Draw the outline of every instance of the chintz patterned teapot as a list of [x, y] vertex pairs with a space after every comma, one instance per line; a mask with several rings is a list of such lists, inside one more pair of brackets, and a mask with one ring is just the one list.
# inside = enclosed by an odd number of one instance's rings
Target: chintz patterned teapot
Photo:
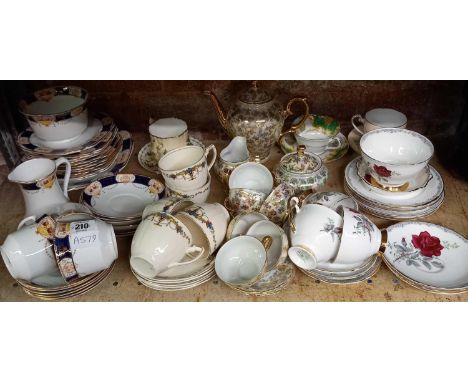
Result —
[[309, 114], [309, 109], [305, 98], [292, 98], [288, 103], [285, 110], [267, 91], [258, 88], [255, 81], [253, 85], [247, 90], [241, 93], [235, 103], [225, 112], [218, 99], [212, 91], [206, 91], [205, 94], [209, 95], [217, 113], [220, 123], [230, 137], [241, 136], [245, 137], [247, 141], [247, 146], [252, 158], [259, 157], [262, 162], [267, 161], [271, 149], [278, 139], [282, 129], [285, 119], [292, 114], [291, 107], [295, 102], [299, 102], [303, 103], [305, 108], [303, 116], [297, 124], [298, 125], [302, 124]]

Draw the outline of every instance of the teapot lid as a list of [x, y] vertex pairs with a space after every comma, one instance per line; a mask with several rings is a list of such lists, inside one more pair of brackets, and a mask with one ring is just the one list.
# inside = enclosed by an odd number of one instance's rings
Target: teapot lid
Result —
[[293, 153], [285, 154], [280, 161], [280, 165], [281, 169], [287, 172], [294, 173], [305, 174], [309, 174], [314, 172], [318, 170], [322, 165], [321, 160], [317, 155], [305, 152], [305, 146], [300, 144], [297, 148], [297, 152]]
[[253, 81], [253, 85], [239, 95], [239, 100], [244, 103], [253, 104], [261, 104], [266, 103], [272, 100], [273, 98], [267, 91], [263, 89], [259, 89], [257, 86], [256, 81]]

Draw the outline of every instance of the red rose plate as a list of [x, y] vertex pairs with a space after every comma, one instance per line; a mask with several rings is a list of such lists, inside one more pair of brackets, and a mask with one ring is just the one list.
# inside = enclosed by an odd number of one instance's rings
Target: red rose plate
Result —
[[468, 240], [452, 230], [435, 224], [423, 222], [406, 222], [393, 225], [387, 228], [383, 238], [383, 247], [385, 247], [383, 258], [389, 268], [404, 281], [420, 289], [437, 293], [459, 293], [468, 291]]

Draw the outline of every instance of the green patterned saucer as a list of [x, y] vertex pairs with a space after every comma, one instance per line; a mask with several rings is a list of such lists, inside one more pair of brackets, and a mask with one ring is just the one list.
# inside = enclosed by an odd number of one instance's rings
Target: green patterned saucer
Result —
[[[324, 163], [327, 163], [341, 158], [347, 153], [349, 146], [348, 142], [346, 138], [342, 133], [338, 133], [336, 136], [339, 141], [339, 145], [337, 148], [329, 149], [322, 153], [318, 155]], [[297, 143], [295, 138], [293, 134], [287, 134], [281, 138], [280, 142], [280, 146], [283, 152], [286, 153], [297, 152]]]

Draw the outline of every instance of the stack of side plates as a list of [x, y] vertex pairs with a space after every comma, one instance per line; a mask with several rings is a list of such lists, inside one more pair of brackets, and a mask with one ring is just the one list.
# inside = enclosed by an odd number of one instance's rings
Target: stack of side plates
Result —
[[216, 275], [215, 270], [215, 262], [213, 257], [206, 259], [202, 259], [191, 264], [189, 264], [170, 269], [152, 278], [148, 278], [141, 275], [132, 268], [131, 269], [136, 278], [144, 285], [152, 289], [162, 291], [177, 291], [195, 288], [196, 287], [212, 279]]
[[112, 225], [116, 236], [122, 236], [133, 235], [141, 221], [143, 209], [151, 203], [163, 198], [165, 189], [163, 184], [159, 180], [140, 175], [132, 174], [118, 174], [99, 178], [85, 187], [81, 194], [80, 200], [91, 212], [96, 217]]
[[[18, 135], [17, 144], [23, 155], [23, 160], [27, 160], [41, 157], [51, 159], [63, 157], [69, 160], [71, 164], [71, 175], [68, 189], [70, 190], [82, 188], [96, 179], [106, 174], [115, 174], [121, 171], [129, 161], [134, 145], [129, 131], [119, 131], [112, 118], [105, 114], [101, 113], [90, 119], [89, 125], [80, 136], [71, 140], [55, 142], [42, 140], [37, 137], [30, 127]], [[56, 174], [61, 178], [65, 172], [61, 166]]]
[[342, 264], [332, 264], [334, 263], [321, 264], [315, 269], [309, 271], [299, 268], [302, 272], [308, 276], [326, 283], [337, 284], [349, 284], [362, 282], [372, 277], [379, 269], [382, 261], [380, 256], [376, 254], [358, 266], [350, 266]]
[[346, 192], [357, 201], [361, 210], [381, 218], [393, 220], [402, 220], [418, 218], [432, 214], [441, 206], [444, 198], [444, 184], [441, 176], [433, 167], [428, 166], [427, 171], [421, 174], [418, 178], [413, 180], [405, 190], [396, 192], [380, 189], [370, 182], [366, 177], [366, 171], [361, 160], [361, 156], [351, 161], [347, 166], [345, 170], [345, 180], [344, 184]]
[[70, 283], [66, 283], [59, 272], [55, 275], [49, 275], [36, 279], [34, 284], [23, 280], [16, 280], [26, 293], [33, 297], [44, 300], [58, 300], [75, 297], [83, 294], [93, 289], [105, 280], [107, 276], [111, 273], [115, 263], [115, 261], [108, 269], [82, 277]]

